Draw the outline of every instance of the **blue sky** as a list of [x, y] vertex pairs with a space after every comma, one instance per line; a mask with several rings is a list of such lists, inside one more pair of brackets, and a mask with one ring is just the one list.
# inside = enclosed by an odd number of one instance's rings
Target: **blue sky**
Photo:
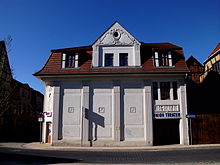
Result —
[[13, 38], [11, 50], [9, 57], [10, 63], [14, 71], [14, 77], [18, 80], [24, 83], [28, 83], [34, 89], [44, 92], [44, 84], [32, 75], [34, 73], [42, 68], [50, 54], [50, 50], [54, 49], [79, 46], [90, 45], [112, 24], [117, 21], [123, 26], [138, 40], [149, 43], [162, 42], [170, 42], [183, 47], [186, 58], [192, 55], [203, 63], [204, 61], [220, 40], [220, 0], [128, 0], [1, 0], [0, 9], [1, 13], [0, 18], [0, 41], [9, 35]]

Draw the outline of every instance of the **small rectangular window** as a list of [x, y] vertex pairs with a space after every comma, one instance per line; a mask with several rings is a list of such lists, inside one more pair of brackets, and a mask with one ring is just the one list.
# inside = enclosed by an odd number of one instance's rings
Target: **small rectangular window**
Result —
[[174, 100], [178, 100], [178, 96], [177, 87], [177, 82], [172, 82], [173, 90], [173, 98]]
[[62, 61], [62, 68], [74, 68], [76, 66], [76, 62], [78, 62], [78, 57], [77, 60], [75, 54], [71, 54], [73, 53], [69, 54], [63, 54]]
[[75, 67], [75, 56], [73, 55], [67, 55], [66, 60], [66, 68]]
[[78, 67], [78, 53], [70, 52], [69, 53], [65, 54], [67, 53], [63, 53], [62, 58], [62, 68], [74, 68]]
[[173, 64], [172, 63], [172, 56], [170, 51], [164, 50], [160, 50], [156, 52], [155, 51], [154, 59], [154, 63], [156, 67], [169, 67], [170, 65], [170, 68]]
[[170, 82], [160, 82], [160, 88], [161, 100], [170, 100]]
[[158, 100], [158, 83], [157, 82], [153, 82], [153, 98], [154, 100]]
[[105, 56], [105, 66], [113, 66], [113, 55], [115, 54], [111, 53], [106, 53]]
[[168, 56], [167, 52], [161, 51], [163, 52], [159, 52], [158, 59], [159, 57], [159, 66], [169, 66], [169, 63]]
[[119, 56], [119, 65], [122, 66], [128, 66], [128, 53], [120, 53]]
[[214, 63], [212, 67], [214, 68], [212, 69], [216, 72], [219, 72], [220, 70], [220, 62], [218, 61]]

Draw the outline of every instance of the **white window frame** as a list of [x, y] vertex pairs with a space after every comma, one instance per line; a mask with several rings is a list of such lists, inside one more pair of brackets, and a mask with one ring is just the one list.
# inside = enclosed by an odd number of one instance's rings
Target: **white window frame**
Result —
[[78, 64], [79, 56], [79, 54], [77, 53], [74, 54], [75, 58], [74, 56], [74, 67], [66, 67], [66, 60], [69, 60], [65, 57], [67, 57], [67, 55], [68, 54], [64, 53], [62, 55], [62, 60], [61, 67], [62, 69], [73, 68], [78, 68], [79, 66], [78, 67], [79, 62]]
[[[158, 84], [157, 85], [158, 89], [157, 87], [158, 100], [163, 101], [168, 101], [172, 100], [176, 101], [174, 100], [173, 87], [173, 82], [176, 82], [177, 84], [177, 99], [175, 100], [179, 100], [179, 96], [180, 98], [179, 93], [179, 86], [178, 81], [152, 81]], [[169, 82], [170, 84], [170, 93], [169, 91], [170, 95], [170, 99], [168, 100], [162, 100], [161, 97], [161, 90], [160, 83], [162, 82]], [[152, 90], [153, 88], [153, 82], [152, 84]], [[152, 93], [153, 95], [153, 90]], [[153, 99], [153, 96], [152, 97]]]
[[171, 51], [168, 51], [168, 66], [160, 66], [159, 63], [159, 55], [158, 51], [155, 51], [154, 54], [154, 63], [155, 67], [173, 67], [172, 60], [172, 55]]

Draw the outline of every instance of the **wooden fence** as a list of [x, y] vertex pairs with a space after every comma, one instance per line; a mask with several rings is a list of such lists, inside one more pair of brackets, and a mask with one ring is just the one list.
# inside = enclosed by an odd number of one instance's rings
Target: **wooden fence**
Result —
[[211, 144], [220, 143], [220, 114], [200, 114], [195, 116], [197, 117], [193, 119], [192, 120], [192, 126], [193, 144]]

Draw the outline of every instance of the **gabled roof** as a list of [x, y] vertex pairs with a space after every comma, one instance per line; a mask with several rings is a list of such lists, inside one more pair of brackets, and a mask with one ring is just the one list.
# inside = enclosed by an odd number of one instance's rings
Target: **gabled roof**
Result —
[[219, 51], [220, 51], [220, 41], [215, 48], [211, 53], [209, 56], [209, 59], [211, 57]]
[[220, 52], [220, 41], [217, 45], [208, 57], [205, 61], [204, 63], [206, 63], [209, 59], [213, 58], [216, 54], [216, 53]]
[[5, 43], [4, 41], [0, 41], [0, 71], [4, 71], [3, 70], [8, 73], [8, 75], [10, 76], [10, 80], [12, 78], [12, 74], [10, 66], [8, 57]]
[[[147, 43], [141, 42], [137, 40], [123, 27], [117, 22], [116, 22], [108, 28], [92, 45], [77, 47], [58, 49], [51, 50], [51, 54], [49, 58], [43, 68], [38, 72], [33, 75], [38, 76], [52, 76], [65, 75], [65, 76], [72, 75], [97, 75], [104, 74], [102, 75], [113, 74], [159, 74], [163, 73], [170, 74], [175, 74], [179, 73], [183, 74], [189, 71], [186, 65], [184, 56], [182, 48], [176, 45], [169, 43]], [[100, 46], [131, 46], [135, 47], [138, 52], [138, 56], [140, 51], [140, 56], [141, 66], [137, 66], [127, 67], [96, 67], [99, 65], [92, 65], [92, 56], [96, 50]], [[154, 50], [165, 50], [169, 50], [173, 52], [173, 64], [176, 67], [154, 67], [154, 60], [152, 56]], [[78, 60], [79, 66], [78, 68], [61, 68], [62, 58], [62, 54], [66, 52], [75, 52], [79, 54]], [[94, 47], [94, 52], [92, 51]]]
[[157, 43], [147, 43], [141, 42], [142, 47], [143, 46], [147, 46], [152, 47], [156, 49], [182, 49], [182, 47], [180, 47], [171, 43], [167, 42]]
[[[150, 47], [156, 49], [171, 49], [182, 50], [182, 47], [176, 45], [168, 42], [154, 43], [148, 43], [140, 42], [142, 47]], [[68, 48], [52, 49], [51, 51], [52, 53], [59, 52], [77, 51], [81, 51], [86, 50], [84, 51], [88, 50], [87, 51], [91, 50], [92, 52], [92, 46], [90, 45], [86, 46], [74, 47]]]
[[186, 61], [187, 66], [189, 67], [189, 66], [194, 64], [192, 63], [195, 63], [200, 66], [203, 67], [204, 67], [197, 59], [192, 56], [190, 56]]
[[75, 51], [88, 50], [92, 50], [92, 46], [82, 46], [78, 47], [74, 47], [68, 48], [54, 49], [50, 51], [53, 53], [54, 52], [62, 52]]
[[[114, 23], [93, 43], [92, 46], [99, 45], [130, 45], [139, 44], [140, 46], [140, 42], [132, 35], [121, 25], [116, 21], [115, 23]], [[114, 37], [113, 33], [117, 33], [117, 36]]]

